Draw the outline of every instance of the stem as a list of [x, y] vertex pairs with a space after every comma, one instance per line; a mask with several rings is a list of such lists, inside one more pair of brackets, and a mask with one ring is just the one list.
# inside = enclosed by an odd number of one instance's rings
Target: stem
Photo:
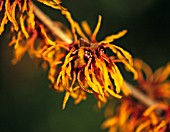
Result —
[[[36, 6], [33, 3], [34, 12], [36, 17], [40, 19], [49, 30], [51, 30], [51, 31], [54, 35], [58, 37], [62, 40], [68, 43], [72, 43], [73, 41], [63, 33], [61, 29], [45, 14]], [[157, 101], [153, 100], [144, 94], [136, 88], [131, 84], [125, 81], [125, 83], [128, 89], [129, 88], [131, 90], [132, 94], [132, 96], [147, 106], [150, 106], [155, 104], [158, 103]]]
[[131, 90], [132, 94], [133, 97], [137, 99], [141, 102], [147, 106], [150, 106], [155, 104], [158, 103], [157, 101], [153, 100], [144, 94], [134, 86], [131, 84], [125, 81], [125, 83], [128, 89], [129, 88]]
[[58, 24], [56, 24], [45, 14], [36, 6], [33, 4], [33, 8], [35, 16], [41, 21], [43, 22], [46, 27], [50, 30], [52, 31], [50, 32], [54, 33], [52, 34], [58, 37], [64, 41], [68, 43], [72, 43], [72, 40], [65, 35], [62, 31], [57, 25]]

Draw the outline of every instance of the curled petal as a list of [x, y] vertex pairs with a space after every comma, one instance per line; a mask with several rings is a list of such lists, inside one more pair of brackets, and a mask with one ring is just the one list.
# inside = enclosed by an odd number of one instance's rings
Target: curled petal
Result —
[[77, 79], [80, 86], [83, 90], [89, 93], [93, 93], [93, 91], [89, 89], [88, 90], [86, 86], [85, 88], [85, 86], [82, 82], [80, 78], [81, 71], [79, 71], [77, 75]]
[[128, 52], [117, 46], [116, 45], [106, 44], [106, 46], [108, 46], [113, 52], [113, 53], [117, 54], [117, 58], [118, 57], [120, 62], [124, 63], [127, 68], [134, 74], [134, 79], [137, 79], [138, 75], [136, 71], [133, 67], [133, 61], [132, 57]]
[[152, 112], [157, 109], [161, 109], [165, 110], [169, 108], [168, 107], [167, 105], [162, 103], [159, 103], [151, 106], [147, 109], [146, 110], [143, 114], [145, 116], [149, 116], [151, 112]]
[[[160, 124], [156, 127], [154, 129], [155, 132], [159, 132], [161, 128], [164, 128], [162, 127], [166, 128], [168, 126], [166, 126], [168, 122], [164, 120], [162, 120]], [[166, 131], [166, 130], [165, 129], [165, 131]]]
[[118, 39], [124, 36], [127, 32], [127, 30], [123, 30], [119, 32], [119, 33], [108, 36], [102, 41], [99, 43], [110, 43], [114, 41], [116, 39]]
[[[150, 68], [148, 64], [147, 64], [141, 60], [136, 58], [135, 60], [134, 58], [134, 66], [137, 71], [138, 69], [138, 72], [143, 71], [146, 77], [146, 81], [147, 80], [151, 77], [152, 73], [152, 69]], [[142, 77], [143, 79], [142, 73], [140, 73], [141, 76], [140, 77], [143, 81]]]
[[113, 91], [111, 89], [107, 88], [106, 91], [111, 95], [116, 98], [121, 99], [123, 97], [121, 95], [117, 94]]
[[154, 74], [154, 81], [156, 82], [160, 82], [160, 83], [164, 81], [169, 77], [170, 73], [170, 63], [169, 63], [164, 67], [162, 67], [155, 71]]
[[116, 55], [117, 53], [117, 57], [121, 60], [122, 59], [128, 59], [126, 60], [130, 63], [129, 64], [133, 66], [133, 62], [132, 57], [129, 53], [120, 47], [119, 47], [115, 45], [110, 44], [106, 44], [106, 47], [107, 45], [109, 49], [110, 48]]
[[47, 44], [53, 45], [57, 44], [55, 42], [50, 39], [47, 35], [46, 30], [45, 32], [45, 27], [42, 25], [40, 25], [41, 32], [47, 42]]
[[6, 0], [5, 5], [5, 9], [7, 10], [5, 10], [7, 14], [7, 16], [9, 20], [10, 21], [11, 21], [14, 26], [14, 27], [17, 32], [19, 28], [17, 22], [15, 18], [13, 18], [12, 13], [11, 6], [10, 5], [10, 1], [8, 0]]
[[110, 74], [112, 78], [114, 81], [116, 88], [116, 92], [119, 93], [120, 93], [120, 90], [123, 84], [123, 78], [118, 68], [114, 63], [112, 67], [111, 66]]
[[20, 23], [21, 29], [23, 33], [28, 40], [29, 36], [29, 35], [25, 27], [24, 21], [25, 23], [26, 16], [20, 16]]
[[87, 81], [87, 83], [92, 89], [94, 91], [97, 93], [99, 93], [98, 89], [96, 85], [97, 84], [94, 84], [91, 80], [91, 78], [89, 72], [89, 66], [91, 62], [92, 59], [90, 58], [85, 68], [85, 69], [84, 73]]
[[31, 28], [34, 29], [35, 28], [35, 24], [34, 17], [35, 17], [33, 11], [33, 6], [31, 1], [29, 1], [29, 5], [28, 18], [29, 25], [31, 25]]
[[120, 60], [125, 66], [126, 69], [133, 73], [133, 77], [135, 81], [138, 77], [138, 74], [134, 67], [132, 66], [124, 60]]
[[141, 124], [137, 127], [136, 132], [142, 132], [144, 128], [145, 128], [150, 125], [151, 121], [150, 123], [150, 120], [147, 121]]

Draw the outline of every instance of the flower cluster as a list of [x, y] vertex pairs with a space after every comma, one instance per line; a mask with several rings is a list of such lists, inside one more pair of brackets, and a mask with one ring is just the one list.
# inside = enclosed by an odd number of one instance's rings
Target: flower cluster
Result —
[[[82, 100], [86, 99], [86, 93], [93, 93], [97, 99], [99, 108], [104, 103], [106, 103], [108, 97], [112, 96], [116, 98], [121, 98], [120, 92], [121, 90], [127, 95], [130, 91], [125, 87], [123, 78], [116, 64], [117, 63], [122, 63], [134, 74], [134, 78], [137, 79], [137, 74], [133, 67], [133, 61], [131, 56], [128, 52], [117, 46], [110, 43], [119, 38], [125, 35], [127, 31], [125, 29], [117, 34], [111, 35], [107, 37], [102, 41], [98, 42], [96, 39], [96, 36], [99, 30], [101, 23], [101, 16], [99, 16], [97, 25], [93, 32], [91, 30], [86, 21], [82, 22], [82, 27], [85, 33], [82, 30], [79, 24], [72, 18], [70, 13], [67, 9], [63, 8], [58, 8], [61, 10], [62, 14], [66, 16], [66, 17], [70, 23], [71, 27], [71, 31], [73, 35], [73, 42], [66, 47], [69, 48], [64, 57], [64, 61], [52, 62], [49, 57], [47, 60], [51, 62], [50, 67], [49, 78], [55, 90], [60, 91], [66, 91], [64, 99], [62, 108], [64, 109], [67, 101], [70, 96], [74, 98], [76, 104]], [[108, 56], [106, 52], [107, 49], [109, 49], [115, 54], [112, 56]], [[60, 70], [56, 70], [58, 65], [58, 64], [62, 64]], [[51, 51], [47, 53], [51, 55]], [[49, 5], [52, 7], [54, 5]], [[88, 37], [84, 34], [86, 33]], [[77, 37], [80, 36], [80, 39]], [[64, 43], [60, 42], [60, 44]]]
[[24, 36], [24, 37], [29, 38], [29, 34], [26, 29], [27, 27], [34, 28], [35, 24], [34, 21], [34, 17], [32, 4], [31, 0], [24, 0], [22, 1], [18, 0], [14, 0], [11, 4], [10, 0], [5, 0], [7, 1], [1, 0], [0, 3], [0, 10], [2, 13], [2, 17], [3, 17], [1, 22], [0, 29], [0, 35], [4, 30], [4, 26], [9, 22], [11, 22], [11, 24], [15, 31], [17, 31], [21, 30]]
[[[33, 8], [33, 4], [31, 0], [27, 0], [21, 1], [16, 0], [11, 3], [7, 0], [8, 1], [1, 1], [1, 10], [5, 12], [3, 12], [3, 18], [1, 22], [1, 33], [3, 32], [4, 26], [8, 21], [11, 22], [10, 31], [11, 29], [12, 39], [9, 45], [14, 47], [14, 58], [12, 61], [13, 65], [17, 63], [27, 51], [31, 56], [38, 60], [40, 60], [49, 65], [49, 72], [48, 77], [51, 83], [51, 86], [57, 91], [61, 92], [65, 92], [65, 95], [62, 108], [64, 109], [67, 101], [70, 96], [74, 98], [76, 104], [82, 100], [86, 99], [86, 93], [93, 93], [98, 101], [98, 106], [101, 107], [103, 103], [106, 103], [108, 98], [112, 96], [119, 99], [121, 98], [120, 92], [122, 91], [126, 96], [130, 93], [129, 89], [124, 85], [124, 81], [122, 76], [116, 64], [119, 63], [123, 63], [128, 70], [134, 74], [134, 79], [137, 79], [137, 74], [133, 67], [133, 61], [131, 55], [126, 51], [120, 47], [110, 43], [117, 39], [121, 38], [125, 35], [127, 31], [125, 30], [120, 31], [118, 34], [114, 34], [107, 37], [102, 41], [98, 42], [96, 39], [97, 34], [100, 28], [102, 16], [99, 16], [97, 25], [93, 32], [91, 31], [90, 27], [86, 21], [82, 21], [82, 28], [72, 17], [70, 12], [65, 8], [61, 6], [61, 2], [58, 0], [53, 1], [49, 0], [38, 0], [42, 3], [55, 9], [60, 10], [62, 14], [66, 17], [71, 26], [71, 32], [61, 24], [57, 23], [56, 24], [63, 27], [64, 31], [68, 38], [72, 39], [71, 43], [66, 42], [58, 37], [54, 37], [46, 27], [39, 21], [34, 17]], [[108, 49], [114, 53], [114, 55], [110, 56], [106, 53]], [[84, 34], [83, 29], [85, 32]]]
[[[0, 33], [1, 35], [4, 30], [4, 28], [7, 23], [10, 22], [10, 28], [12, 36], [12, 39], [9, 45], [11, 46], [14, 45], [15, 55], [14, 59], [12, 61], [13, 64], [16, 64], [18, 60], [22, 57], [25, 52], [29, 47], [31, 42], [35, 40], [36, 33], [33, 31], [35, 27], [35, 23], [34, 18], [33, 8], [31, 0], [26, 0], [22, 1], [16, 0], [11, 3], [11, 1], [9, 0], [3, 1], [5, 0], [1, 0], [0, 2], [1, 8], [1, 14], [3, 18], [2, 17], [0, 28]], [[28, 40], [26, 43], [25, 39], [29, 39]]]
[[140, 88], [143, 92], [150, 96], [150, 98], [155, 99], [161, 101], [165, 101], [170, 99], [170, 80], [169, 82], [168, 78], [170, 74], [170, 63], [169, 63], [164, 67], [162, 67], [158, 69], [153, 73], [151, 69], [146, 63], [139, 59], [135, 59], [134, 65], [136, 70], [137, 70], [138, 74], [138, 81], [137, 79]]
[[170, 84], [168, 80], [170, 68], [168, 63], [165, 67], [162, 67], [157, 70], [153, 73], [152, 72], [151, 68], [145, 63], [142, 60], [136, 59], [134, 61], [134, 66], [137, 71], [139, 76], [137, 80], [139, 85], [138, 88], [142, 90], [149, 98], [153, 98], [155, 100], [159, 102], [148, 107], [136, 100], [130, 97], [126, 97], [121, 100], [122, 102], [115, 112], [111, 112], [113, 111], [113, 107], [109, 106], [106, 109], [106, 114], [108, 119], [102, 124], [102, 128], [109, 128], [109, 131], [112, 132], [121, 131], [121, 132], [125, 131], [134, 132], [132, 131], [141, 132], [148, 132], [146, 131], [161, 132], [170, 131], [170, 107], [168, 103], [169, 101], [169, 96], [166, 96], [169, 94], [170, 90]]

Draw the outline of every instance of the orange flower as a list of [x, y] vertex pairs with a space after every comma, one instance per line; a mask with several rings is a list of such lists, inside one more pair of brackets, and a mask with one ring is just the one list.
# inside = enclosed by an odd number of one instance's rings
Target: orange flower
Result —
[[[141, 119], [141, 122], [136, 129], [136, 132], [150, 131], [157, 132], [165, 132], [170, 131], [170, 114], [169, 116], [170, 110], [170, 106], [167, 105], [169, 104], [159, 103], [161, 104], [156, 104], [148, 108], [144, 111], [143, 116], [146, 118]], [[163, 113], [165, 114], [161, 114], [161, 112]]]
[[[1, 7], [1, 11], [3, 11], [2, 16], [3, 14], [3, 16], [0, 27], [0, 34], [4, 31], [4, 27], [7, 23], [8, 21], [11, 22], [11, 26], [13, 26], [14, 30], [17, 31], [21, 30], [24, 35], [24, 37], [29, 38], [29, 34], [26, 29], [26, 26], [24, 25], [28, 25], [30, 28], [34, 28], [35, 24], [34, 19], [33, 9], [31, 0], [23, 0], [25, 1], [14, 0], [11, 4], [10, 0], [5, 0], [7, 1], [1, 1], [0, 3]], [[17, 8], [18, 5], [19, 11]], [[19, 24], [18, 22], [19, 20]]]
[[[147, 64], [142, 61], [138, 59], [134, 59], [134, 66], [137, 71], [138, 75], [138, 80], [139, 86], [138, 86], [148, 97], [152, 98], [156, 101], [157, 101], [161, 102], [148, 107], [145, 106], [139, 102], [129, 97], [127, 97], [121, 100], [122, 103], [118, 107], [116, 112], [112, 113], [111, 117], [107, 117], [106, 121], [102, 124], [102, 128], [109, 128], [109, 131], [114, 132], [118, 131], [122, 132], [126, 131], [133, 132], [133, 131], [140, 132], [145, 132], [149, 131], [158, 132], [163, 132], [170, 131], [170, 106], [168, 105], [170, 88], [169, 81], [165, 79], [167, 79], [169, 75], [170, 71], [170, 67], [169, 63], [164, 67], [162, 67], [157, 70], [153, 73], [151, 69]], [[112, 109], [112, 112], [114, 108], [108, 106], [106, 109], [107, 116]]]
[[170, 63], [169, 63], [164, 67], [162, 67], [158, 69], [153, 73], [150, 67], [145, 63], [142, 60], [136, 59], [134, 61], [134, 66], [137, 71], [139, 76], [137, 82], [138, 80], [139, 86], [146, 94], [147, 94], [152, 98], [157, 100], [161, 100], [170, 99], [170, 81], [168, 80], [167, 80], [170, 74]]
[[[96, 37], [100, 27], [101, 23], [101, 16], [99, 16], [98, 22], [93, 32], [92, 32], [87, 23], [83, 21], [82, 26], [84, 30], [89, 36], [87, 37], [86, 36], [80, 27], [78, 23], [74, 21], [69, 11], [61, 6], [57, 7], [58, 4], [54, 2], [44, 1], [39, 1], [56, 9], [62, 10], [61, 12], [67, 19], [70, 23], [71, 27], [71, 31], [73, 35], [73, 43], [66, 45], [69, 49], [65, 56], [60, 69], [59, 72], [52, 71], [54, 74], [50, 74], [51, 81], [53, 86], [55, 90], [59, 91], [64, 89], [66, 92], [63, 103], [63, 109], [64, 109], [67, 101], [70, 96], [77, 100], [78, 97], [83, 96], [81, 99], [85, 99], [87, 94], [80, 95], [80, 91], [84, 91], [88, 93], [93, 93], [96, 98], [97, 98], [98, 102], [98, 106], [101, 107], [103, 103], [106, 103], [109, 96], [112, 96], [119, 99], [122, 98], [120, 94], [121, 90], [127, 95], [131, 92], [125, 87], [124, 83], [123, 78], [116, 64], [117, 63], [123, 63], [126, 67], [128, 69], [134, 74], [134, 78], [137, 79], [137, 74], [133, 67], [133, 61], [131, 55], [126, 51], [119, 47], [115, 45], [109, 43], [125, 35], [127, 31], [125, 29], [117, 34], [106, 37], [103, 41], [97, 42]], [[107, 49], [110, 49], [116, 56], [108, 56], [106, 52]], [[62, 42], [58, 42], [59, 45], [64, 43]], [[78, 34], [82, 38], [78, 39]], [[89, 41], [88, 37], [91, 39]], [[52, 67], [52, 64], [49, 65]]]
[[[108, 97], [112, 96], [119, 99], [123, 96], [119, 95], [122, 90], [125, 95], [127, 95], [131, 92], [125, 87], [123, 78], [116, 64], [119, 63], [123, 63], [128, 70], [134, 74], [134, 79], [137, 79], [137, 74], [133, 67], [133, 63], [132, 56], [126, 51], [120, 47], [109, 43], [122, 37], [128, 32], [125, 30], [123, 30], [117, 34], [111, 35], [107, 37], [102, 41], [98, 42], [96, 39], [97, 34], [100, 28], [102, 16], [99, 16], [97, 25], [93, 32], [91, 30], [87, 22], [83, 22], [82, 26], [85, 32], [83, 32], [80, 26], [72, 17], [70, 12], [65, 8], [60, 5], [62, 1], [58, 0], [38, 0], [42, 3], [60, 11], [66, 18], [69, 22], [71, 26], [71, 30], [73, 41], [72, 43], [69, 43], [62, 41], [59, 38], [51, 39], [55, 37], [48, 32], [48, 31], [43, 25], [38, 22], [34, 20], [33, 6], [31, 0], [27, 0], [21, 1], [15, 0], [11, 4], [9, 0], [6, 0], [5, 3], [1, 2], [0, 5], [5, 4], [4, 10], [5, 10], [0, 29], [2, 34], [4, 26], [8, 21], [12, 23], [11, 25], [12, 41], [10, 42], [10, 46], [14, 46], [14, 58], [12, 61], [13, 65], [17, 63], [27, 51], [30, 55], [36, 59], [40, 60], [44, 60], [46, 64], [48, 64], [50, 69], [49, 72], [48, 77], [51, 82], [53, 88], [57, 91], [66, 91], [65, 95], [62, 108], [64, 109], [68, 99], [70, 96], [74, 98], [76, 104], [82, 100], [86, 99], [86, 93], [93, 93], [97, 99], [99, 108], [103, 104], [107, 102]], [[115, 54], [112, 56], [107, 55], [107, 49], [109, 49]], [[69, 33], [66, 31], [66, 35], [68, 33], [68, 37], [70, 37]], [[16, 13], [18, 9], [19, 13]], [[86, 33], [88, 37], [84, 34]]]
[[131, 98], [127, 97], [121, 100], [121, 103], [117, 108], [115, 112], [113, 112], [115, 108], [115, 106], [111, 105], [109, 105], [106, 107], [105, 114], [107, 118], [106, 121], [103, 122], [102, 127], [104, 129], [108, 128], [109, 130], [109, 132], [115, 132], [119, 131], [122, 132], [126, 131], [131, 132], [146, 132], [150, 131], [157, 132], [165, 132], [170, 130], [170, 106], [167, 105], [169, 104], [161, 103], [155, 104], [149, 107], [148, 108], [139, 102], [136, 101]]
[[[130, 132], [134, 132], [136, 127], [140, 122], [141, 117], [142, 119], [142, 113], [144, 112], [145, 108], [144, 106], [138, 103], [130, 98], [124, 98], [121, 100], [121, 104], [117, 107], [116, 105], [116, 110], [115, 112], [111, 112], [115, 110], [115, 106], [111, 105], [109, 105], [106, 107], [105, 114], [107, 118], [106, 121], [103, 122], [102, 127], [104, 129], [108, 128], [109, 130], [109, 132], [115, 132], [119, 131], [122, 132], [126, 131]], [[113, 103], [112, 101], [111, 103]]]
[[4, 26], [9, 22], [10, 22], [10, 31], [12, 38], [12, 39], [9, 45], [14, 47], [14, 58], [12, 61], [13, 64], [15, 64], [18, 62], [28, 49], [31, 49], [32, 46], [38, 35], [36, 30], [35, 29], [35, 23], [33, 10], [32, 1], [30, 0], [22, 0], [24, 1], [15, 0], [12, 2], [9, 0], [5, 0], [7, 1], [2, 1], [0, 2], [2, 14], [2, 19], [0, 27], [0, 33], [1, 35], [4, 30]]

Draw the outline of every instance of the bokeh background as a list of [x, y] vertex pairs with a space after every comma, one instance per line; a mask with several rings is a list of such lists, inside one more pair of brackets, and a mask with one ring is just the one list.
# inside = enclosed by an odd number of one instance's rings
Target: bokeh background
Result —
[[[74, 132], [103, 132], [107, 130], [101, 130], [101, 123], [104, 121], [103, 110], [99, 110], [95, 109], [96, 101], [91, 94], [88, 96], [87, 100], [75, 106], [72, 99], [69, 100], [64, 111], [61, 110], [62, 101], [64, 95], [61, 93], [57, 93], [49, 88], [49, 82], [47, 78], [47, 72], [38, 67], [32, 59], [26, 54], [21, 61], [16, 65], [14, 66], [10, 63], [13, 55], [12, 47], [8, 47], [9, 38], [8, 34], [9, 32], [7, 29], [0, 37], [0, 132], [67, 132], [65, 131]], [[71, 11], [74, 19], [79, 22], [86, 20], [88, 21], [92, 29], [94, 29], [99, 14], [103, 16], [101, 29], [97, 40], [102, 40], [107, 35], [118, 32], [123, 29], [128, 29], [128, 34], [120, 40], [115, 41], [115, 44], [122, 47], [130, 52], [135, 57], [141, 58], [149, 64], [154, 70], [159, 67], [164, 65], [170, 61], [170, 0], [92, 0], [63, 0], [63, 5]], [[64, 17], [58, 14], [59, 12], [37, 3], [40, 8], [45, 12], [54, 20], [59, 20], [68, 25], [68, 24]]]

